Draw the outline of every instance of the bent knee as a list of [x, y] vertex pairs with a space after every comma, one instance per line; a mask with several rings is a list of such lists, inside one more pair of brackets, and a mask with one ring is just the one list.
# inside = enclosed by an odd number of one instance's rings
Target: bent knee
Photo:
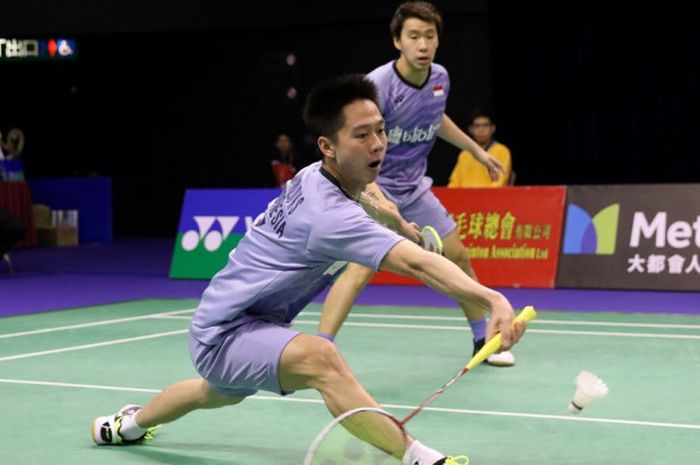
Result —
[[331, 383], [342, 382], [343, 379], [350, 379], [352, 375], [347, 364], [337, 348], [336, 345], [326, 340], [321, 340], [315, 351], [310, 357], [310, 363], [312, 367], [312, 383], [318, 387]]
[[344, 359], [334, 344], [327, 340], [319, 337], [307, 335], [300, 335], [289, 344], [283, 353], [280, 362], [280, 378], [283, 389], [288, 390], [296, 390], [306, 388], [322, 389], [332, 383], [350, 379], [352, 375]]
[[313, 363], [318, 367], [319, 371], [325, 372], [326, 371], [338, 371], [346, 364], [335, 343], [322, 339], [311, 356]]

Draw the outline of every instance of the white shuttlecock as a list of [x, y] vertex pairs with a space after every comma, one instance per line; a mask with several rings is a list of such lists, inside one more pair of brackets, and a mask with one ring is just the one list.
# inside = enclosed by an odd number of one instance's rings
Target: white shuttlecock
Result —
[[580, 413], [583, 408], [595, 400], [605, 397], [609, 391], [608, 386], [599, 378], [593, 373], [583, 371], [576, 377], [576, 391], [572, 401], [569, 403], [569, 409], [572, 413], [576, 414]]

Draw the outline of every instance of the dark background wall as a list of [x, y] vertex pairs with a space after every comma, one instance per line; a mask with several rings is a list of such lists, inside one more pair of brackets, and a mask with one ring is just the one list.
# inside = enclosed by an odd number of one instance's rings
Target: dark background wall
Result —
[[[299, 117], [304, 96], [319, 80], [346, 72], [366, 72], [396, 56], [386, 25], [398, 2], [237, 2], [172, 0], [168, 3], [121, 0], [104, 5], [30, 1], [4, 6], [0, 27], [3, 37], [67, 35], [78, 39], [79, 60], [65, 63], [0, 63], [0, 130], [19, 125], [26, 133], [25, 163], [28, 177], [40, 177], [100, 174], [114, 178], [115, 234], [173, 234], [184, 189], [190, 187], [268, 187], [271, 183], [268, 154], [276, 131], [290, 131], [309, 162], [315, 158]], [[473, 107], [493, 108], [499, 125], [498, 138], [512, 147], [519, 184], [662, 182], [697, 182], [699, 164], [693, 152], [697, 120], [695, 83], [698, 77], [697, 19], [683, 10], [647, 11], [633, 4], [615, 11], [577, 11], [572, 14], [485, 0], [436, 2], [446, 19], [437, 60], [449, 69], [453, 84], [447, 113], [464, 126]], [[445, 184], [458, 151], [439, 141], [431, 158], [429, 174], [440, 184]], [[286, 97], [289, 86], [298, 90], [296, 99]], [[285, 62], [290, 52], [298, 59], [293, 67]]]
[[562, 7], [543, 6], [528, 1], [526, 6], [509, 2], [489, 2], [495, 107], [499, 110], [501, 136], [514, 150], [519, 182], [560, 184], [700, 182], [700, 163], [696, 146], [700, 120], [698, 90], [700, 79], [700, 32], [698, 15], [682, 2], [610, 2], [603, 8], [587, 2], [568, 2]]

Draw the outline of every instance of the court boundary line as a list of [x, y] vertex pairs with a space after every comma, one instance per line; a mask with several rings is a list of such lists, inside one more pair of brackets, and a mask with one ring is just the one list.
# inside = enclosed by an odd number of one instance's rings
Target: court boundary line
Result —
[[51, 355], [61, 353], [81, 350], [120, 344], [131, 342], [151, 339], [187, 333], [189, 329], [178, 330], [144, 335], [134, 337], [111, 340], [95, 343], [73, 346], [69, 346], [61, 348], [42, 351], [18, 354], [8, 356], [0, 357], [0, 362], [22, 359], [46, 355]]
[[[135, 337], [112, 340], [82, 345], [72, 346], [35, 352], [17, 354], [9, 356], [0, 357], [0, 362], [22, 359], [101, 347], [180, 334], [187, 333], [188, 329], [149, 334]], [[544, 330], [528, 329], [529, 333], [565, 335], [594, 336], [637, 337], [648, 338], [700, 340], [700, 336], [632, 333], [570, 331]], [[398, 329], [429, 329], [455, 331], [470, 331], [468, 327], [461, 327], [418, 325], [405, 325], [370, 323], [362, 323], [346, 322], [345, 326]], [[300, 324], [317, 325], [318, 321], [298, 320], [294, 323]], [[158, 319], [180, 319], [184, 317], [171, 316]]]
[[[41, 334], [115, 324], [150, 319], [161, 319], [187, 312], [194, 312], [194, 307], [180, 310], [152, 313], [150, 314], [91, 322], [10, 333], [0, 334], [0, 340], [9, 338]], [[537, 325], [542, 324], [570, 326], [591, 326], [612, 327], [672, 329], [700, 329], [700, 325], [666, 324], [638, 323], [621, 323], [617, 322], [583, 321], [534, 320], [531, 324]], [[438, 321], [451, 321], [464, 322], [464, 317], [427, 316], [421, 315], [366, 314], [360, 313], [350, 313], [349, 318], [392, 319]], [[302, 316], [320, 316], [321, 312], [304, 312]], [[531, 332], [536, 332], [536, 329], [530, 329]], [[347, 325], [354, 325], [348, 321]]]
[[[610, 424], [629, 426], [659, 427], [663, 428], [700, 430], [700, 424], [695, 424], [614, 419], [608, 418], [572, 416], [545, 414], [536, 414], [513, 412], [435, 407], [427, 406], [424, 411], [455, 414], [525, 418], [531, 419], [568, 421]], [[161, 389], [156, 389], [87, 384], [0, 378], [0, 383], [9, 384], [42, 386], [87, 389], [120, 391], [124, 392], [159, 393]], [[279, 401], [283, 402], [324, 404], [323, 400], [318, 399], [293, 398], [280, 396], [254, 395], [248, 399], [263, 401]], [[397, 404], [386, 404], [379, 402], [385, 408], [404, 410], [414, 410], [416, 406]]]
[[[636, 333], [632, 332], [628, 333], [618, 332], [579, 331], [575, 330], [552, 330], [528, 328], [527, 333], [563, 335], [593, 336], [608, 337], [629, 337], [650, 338], [673, 339], [700, 340], [700, 335], [684, 335], [656, 333]], [[454, 331], [470, 331], [469, 327], [451, 326], [420, 325], [385, 324], [379, 323], [369, 323], [345, 322], [343, 326], [368, 327], [390, 328], [413, 329], [424, 329]], [[318, 321], [304, 320], [295, 320], [294, 324], [318, 324]]]
[[[145, 335], [86, 344], [12, 355], [0, 357], [0, 362], [22, 359], [107, 346], [186, 333], [189, 329], [182, 329], [173, 331], [154, 333]], [[536, 329], [530, 328], [527, 333], [563, 335], [640, 338], [674, 339], [691, 340], [700, 340], [700, 335], [688, 335], [670, 334], [607, 332], [567, 330], [556, 330]], [[448, 326], [393, 324], [375, 323], [346, 322], [344, 326], [395, 329], [422, 329], [448, 331], [472, 331], [466, 326]], [[172, 312], [164, 312], [155, 317], [151, 315], [142, 317], [132, 317], [140, 320], [147, 319], [157, 320], [162, 319], [168, 319], [189, 320], [189, 317], [173, 315], [163, 315], [163, 313], [174, 313]], [[295, 320], [294, 324], [307, 325], [316, 325], [320, 322], [313, 320]], [[175, 311], [182, 313], [191, 309]], [[99, 323], [95, 322], [87, 324]]]
[[[629, 337], [650, 338], [671, 339], [700, 340], [700, 335], [670, 334], [659, 333], [611, 332], [568, 330], [555, 330], [528, 328], [527, 333], [563, 335], [593, 336], [608, 337]], [[389, 323], [372, 323], [350, 322], [345, 321], [342, 326], [378, 328], [399, 329], [421, 329], [451, 331], [465, 331], [469, 332], [472, 330], [467, 326], [448, 326], [426, 325], [416, 325]], [[298, 319], [293, 321], [293, 324], [311, 325], [320, 323], [319, 321], [311, 320]], [[188, 317], [176, 316], [163, 316], [155, 319], [172, 319], [185, 320], [189, 319]]]
[[175, 315], [180, 313], [191, 312], [195, 310], [194, 308], [187, 309], [155, 313], [131, 317], [127, 317], [107, 320], [100, 320], [92, 322], [54, 327], [10, 333], [0, 334], [0, 339], [4, 339], [23, 336], [48, 333], [74, 329], [79, 329], [104, 325], [108, 325], [154, 318], [156, 319], [162, 316]]
[[[527, 324], [530, 325], [538, 325], [542, 324], [547, 325], [578, 326], [626, 327], [678, 329], [700, 329], [700, 325], [640, 323], [628, 323], [593, 321], [581, 321], [534, 319]], [[400, 315], [375, 313], [369, 314], [351, 312], [347, 317], [378, 319], [396, 319], [438, 321], [449, 321], [464, 322], [466, 317], [452, 317], [436, 316], [414, 315]], [[322, 312], [303, 311], [301, 315], [310, 316], [320, 316]]]

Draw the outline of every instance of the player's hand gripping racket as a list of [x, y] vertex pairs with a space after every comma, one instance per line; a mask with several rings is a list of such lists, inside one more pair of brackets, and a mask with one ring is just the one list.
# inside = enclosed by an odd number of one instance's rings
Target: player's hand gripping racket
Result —
[[[432, 394], [402, 420], [397, 419], [387, 412], [379, 408], [365, 407], [354, 409], [343, 414], [334, 419], [316, 436], [307, 453], [303, 465], [400, 465], [408, 436], [404, 425], [442, 394], [462, 376], [485, 360], [501, 347], [502, 337], [499, 333], [487, 342], [481, 350], [451, 379]], [[533, 307], [528, 306], [516, 317], [514, 321], [529, 321], [537, 315]]]

